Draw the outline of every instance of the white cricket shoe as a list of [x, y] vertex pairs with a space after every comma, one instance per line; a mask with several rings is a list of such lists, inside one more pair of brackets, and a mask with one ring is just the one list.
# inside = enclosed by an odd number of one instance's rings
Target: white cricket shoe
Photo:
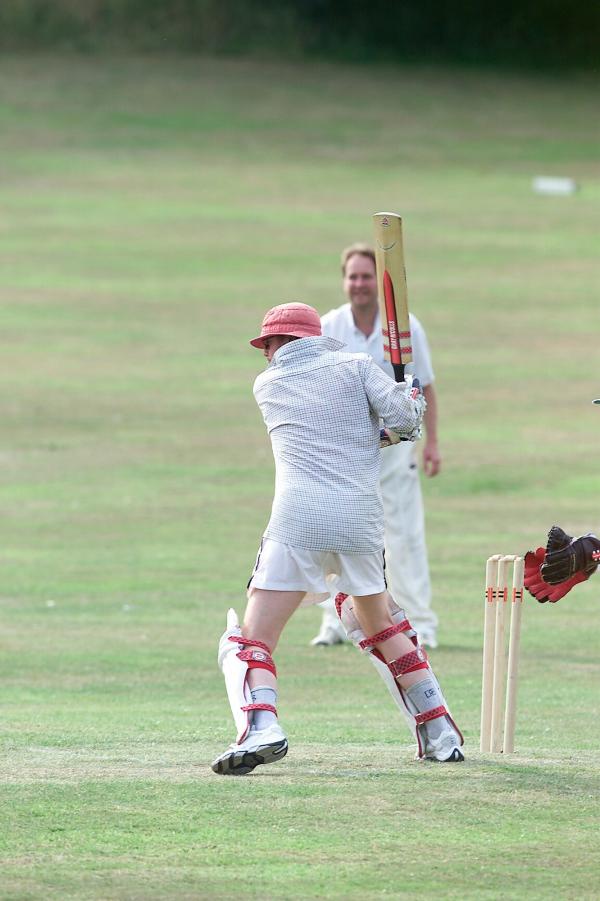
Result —
[[419, 642], [423, 647], [431, 649], [436, 649], [438, 646], [438, 641], [435, 633], [431, 632], [424, 631], [418, 633]]
[[337, 617], [333, 618], [324, 618], [319, 632], [316, 637], [311, 640], [310, 646], [331, 646], [343, 643], [347, 641], [347, 636], [344, 628]]
[[458, 735], [454, 729], [446, 729], [438, 738], [434, 740], [428, 737], [423, 758], [440, 762], [460, 762], [464, 761], [464, 755], [461, 750], [460, 739]]
[[213, 761], [211, 768], [215, 773], [223, 775], [245, 775], [251, 772], [256, 766], [275, 762], [283, 758], [288, 750], [288, 743], [285, 734], [276, 721], [264, 730], [251, 730], [245, 740], [239, 744], [233, 743], [218, 757]]

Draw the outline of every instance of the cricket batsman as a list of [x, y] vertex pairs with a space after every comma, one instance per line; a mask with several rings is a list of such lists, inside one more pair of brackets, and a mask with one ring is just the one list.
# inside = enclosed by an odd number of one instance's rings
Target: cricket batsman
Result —
[[422, 392], [408, 381], [396, 383], [366, 354], [344, 352], [340, 342], [322, 335], [319, 313], [304, 303], [284, 303], [266, 312], [259, 337], [249, 342], [264, 354], [269, 365], [255, 380], [254, 393], [271, 441], [275, 464], [275, 493], [271, 513], [248, 586], [246, 610], [241, 627], [234, 611], [230, 609], [218, 656], [237, 733], [235, 741], [211, 764], [214, 772], [225, 775], [245, 775], [259, 765], [276, 762], [286, 755], [289, 743], [277, 717], [277, 672], [273, 656], [284, 626], [301, 603], [319, 602], [329, 596], [327, 576], [337, 575], [339, 614], [350, 639], [371, 659], [409, 725], [416, 742], [418, 758], [446, 762], [463, 761], [463, 737], [456, 727], [436, 678], [408, 620], [387, 591], [384, 570], [384, 534], [383, 509], [378, 484], [380, 465], [380, 419], [390, 442], [419, 438], [425, 405]]

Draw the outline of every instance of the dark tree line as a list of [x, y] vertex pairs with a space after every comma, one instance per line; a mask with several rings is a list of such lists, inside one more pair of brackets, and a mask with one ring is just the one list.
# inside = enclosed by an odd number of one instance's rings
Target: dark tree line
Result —
[[264, 53], [277, 57], [329, 57], [341, 60], [363, 61], [488, 63], [598, 69], [600, 62], [600, 0], [572, 3], [561, 0], [506, 0], [489, 4], [470, 0], [319, 0], [2, 0], [0, 7], [0, 49], [67, 47], [95, 50], [104, 48], [161, 49], [203, 53], [253, 54]]

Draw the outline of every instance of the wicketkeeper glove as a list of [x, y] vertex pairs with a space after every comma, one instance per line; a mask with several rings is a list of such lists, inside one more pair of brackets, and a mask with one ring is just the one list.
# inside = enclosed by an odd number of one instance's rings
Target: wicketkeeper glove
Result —
[[[526, 589], [541, 603], [549, 602], [554, 603], [561, 599], [577, 584], [588, 579], [596, 570], [600, 556], [600, 541], [593, 536], [585, 536], [581, 539], [574, 539], [557, 526], [553, 526], [548, 535], [548, 543], [546, 548], [539, 547], [535, 552], [529, 551], [525, 556], [525, 567], [524, 584]], [[577, 571], [576, 563], [585, 559], [589, 561]], [[551, 566], [549, 576], [546, 569], [549, 562]], [[586, 545], [576, 545], [584, 540]], [[594, 548], [589, 542], [594, 541]]]
[[531, 551], [527, 552], [524, 559], [524, 588], [541, 603], [555, 603], [566, 595], [576, 584], [587, 579], [587, 575], [578, 573], [570, 579], [558, 585], [552, 585], [544, 580], [541, 571], [546, 552], [543, 547], [539, 547], [535, 552]]
[[583, 581], [589, 578], [596, 570], [600, 561], [600, 540], [591, 533], [574, 539], [558, 526], [553, 526], [548, 533], [548, 540], [544, 562], [541, 568], [541, 575], [546, 582], [551, 585], [562, 584], [579, 575], [578, 581]]
[[524, 561], [524, 586], [529, 593], [541, 603], [547, 602], [549, 598], [549, 594], [552, 589], [542, 578], [540, 571], [545, 555], [545, 549], [539, 546], [536, 551], [529, 551], [525, 554]]

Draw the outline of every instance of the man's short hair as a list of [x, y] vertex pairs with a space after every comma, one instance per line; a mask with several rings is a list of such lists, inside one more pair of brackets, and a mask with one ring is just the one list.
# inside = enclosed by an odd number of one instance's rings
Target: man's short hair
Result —
[[341, 254], [341, 267], [342, 275], [345, 275], [345, 271], [348, 260], [355, 255], [359, 255], [367, 257], [372, 261], [374, 266], [376, 266], [376, 258], [374, 249], [368, 244], [359, 242], [352, 244], [344, 249]]

